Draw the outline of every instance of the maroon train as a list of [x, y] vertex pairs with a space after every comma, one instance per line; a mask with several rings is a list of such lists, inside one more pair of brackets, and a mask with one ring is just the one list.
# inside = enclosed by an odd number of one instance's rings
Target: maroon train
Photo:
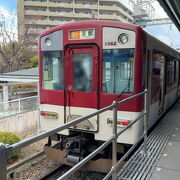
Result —
[[[62, 125], [67, 122], [82, 116], [86, 115], [111, 104], [115, 100], [121, 100], [148, 89], [148, 103], [149, 112], [148, 127], [150, 128], [167, 110], [176, 100], [179, 96], [180, 92], [180, 61], [180, 54], [178, 52], [152, 36], [138, 26], [112, 21], [82, 21], [61, 25], [48, 30], [41, 34], [39, 41], [39, 48], [40, 64], [39, 68], [40, 76], [40, 90], [41, 128], [45, 130]], [[100, 115], [85, 121], [72, 128], [63, 131], [51, 137], [49, 142], [52, 140], [60, 141], [60, 146], [57, 148], [51, 148], [50, 143], [45, 148], [49, 157], [56, 161], [66, 164], [72, 165], [83, 158], [111, 136], [112, 132], [112, 111], [110, 110]], [[143, 97], [139, 97], [121, 105], [118, 109], [118, 129], [124, 128], [137, 117], [142, 113], [144, 106], [144, 101]], [[118, 148], [119, 154], [123, 154], [130, 146], [136, 142], [143, 132], [143, 123], [140, 121], [131, 128], [122, 134], [118, 139]], [[109, 166], [101, 168], [97, 165], [103, 161], [110, 161], [109, 152], [111, 151], [110, 147], [90, 163], [96, 163], [96, 168], [99, 167], [98, 171], [107, 171]]]

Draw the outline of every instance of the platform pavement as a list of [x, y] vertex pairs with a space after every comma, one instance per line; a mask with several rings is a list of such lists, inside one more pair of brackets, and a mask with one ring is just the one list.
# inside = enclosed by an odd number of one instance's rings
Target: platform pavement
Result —
[[154, 170], [153, 174], [150, 179], [151, 180], [180, 180], [180, 100], [176, 105], [175, 110], [174, 108], [176, 114], [176, 118], [174, 119], [175, 123], [175, 127], [174, 131], [171, 136], [164, 151], [161, 156], [161, 157]]
[[118, 174], [118, 180], [180, 180], [180, 99], [169, 111], [154, 130], [148, 137], [148, 142], [147, 146], [148, 148], [148, 152], [146, 156], [143, 152], [143, 143], [128, 161]]

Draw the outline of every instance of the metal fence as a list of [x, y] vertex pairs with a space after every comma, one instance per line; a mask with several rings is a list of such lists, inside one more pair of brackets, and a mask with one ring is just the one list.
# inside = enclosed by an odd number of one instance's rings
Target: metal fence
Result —
[[0, 118], [8, 116], [13, 115], [20, 113], [28, 112], [34, 110], [39, 109], [39, 100], [38, 96], [29, 96], [31, 97], [19, 98], [14, 100], [2, 102], [0, 102]]
[[[148, 121], [147, 100], [147, 90], [144, 91], [121, 101], [115, 101], [110, 105], [95, 112], [68, 122], [65, 124], [61, 126], [34, 136], [25, 140], [23, 140], [19, 142], [12, 145], [6, 145], [2, 143], [0, 145], [0, 179], [2, 180], [6, 180], [7, 176], [7, 158], [9, 158], [13, 152], [24, 147], [58, 132], [68, 128], [76, 124], [102, 113], [113, 108], [113, 129], [112, 136], [93, 152], [73, 167], [67, 172], [57, 179], [60, 180], [65, 180], [78, 170], [90, 160], [99, 153], [110, 144], [112, 143], [112, 168], [110, 172], [108, 173], [104, 179], [105, 180], [109, 179], [111, 176], [113, 180], [117, 179], [116, 178], [117, 170], [118, 165], [122, 163], [124, 160], [133, 150], [140, 141], [140, 140], [144, 138], [144, 149], [145, 155], [147, 152], [147, 133], [148, 127], [147, 129]], [[119, 131], [117, 131], [117, 109], [119, 105], [130, 100], [138, 97], [144, 95], [144, 111], [133, 121], [125, 128]], [[144, 117], [144, 131], [143, 135], [139, 138], [138, 142], [130, 148], [128, 152], [117, 162], [117, 138], [130, 127], [143, 117]]]

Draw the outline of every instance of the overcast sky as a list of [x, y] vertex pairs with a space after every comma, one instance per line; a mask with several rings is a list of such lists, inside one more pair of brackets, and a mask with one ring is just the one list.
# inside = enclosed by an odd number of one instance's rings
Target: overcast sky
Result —
[[[171, 45], [175, 48], [180, 48], [180, 33], [177, 28], [176, 28], [174, 24], [170, 24], [166, 25], [158, 25], [145, 27], [146, 30], [155, 36], [162, 41], [169, 45]], [[150, 4], [155, 8], [155, 18], [166, 18], [168, 17], [166, 13], [160, 5], [159, 2], [156, 1]], [[131, 4], [129, 1], [130, 0], [119, 0], [119, 1], [132, 10], [133, 10], [132, 2]]]
[[[144, 28], [148, 31], [155, 36], [169, 45], [173, 44], [173, 47], [178, 48], [180, 48], [180, 33], [174, 25], [161, 25], [157, 26], [151, 26]], [[7, 14], [9, 10], [10, 11], [16, 11], [16, 6], [17, 0], [0, 0], [0, 11], [3, 11], [3, 14]], [[155, 17], [158, 18], [163, 18], [168, 16], [166, 14], [157, 1], [156, 1], [152, 3], [152, 4], [156, 11], [156, 13]], [[133, 10], [132, 8], [132, 4], [128, 1], [130, 0], [118, 0], [130, 9]]]

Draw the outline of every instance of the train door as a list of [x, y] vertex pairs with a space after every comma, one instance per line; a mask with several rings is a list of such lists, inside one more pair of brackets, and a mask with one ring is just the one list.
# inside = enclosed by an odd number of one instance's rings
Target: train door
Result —
[[160, 63], [161, 61], [160, 72], [160, 89], [159, 104], [159, 113], [160, 115], [162, 111], [163, 112], [164, 107], [165, 95], [165, 57], [163, 56], [161, 56]]
[[74, 119], [78, 117], [78, 112], [74, 109], [80, 107], [85, 108], [98, 109], [98, 51], [97, 46], [93, 45], [85, 46], [86, 45], [82, 46], [69, 46], [65, 51], [65, 58], [66, 64], [65, 62], [66, 91], [65, 96], [66, 116], [66, 121]]

